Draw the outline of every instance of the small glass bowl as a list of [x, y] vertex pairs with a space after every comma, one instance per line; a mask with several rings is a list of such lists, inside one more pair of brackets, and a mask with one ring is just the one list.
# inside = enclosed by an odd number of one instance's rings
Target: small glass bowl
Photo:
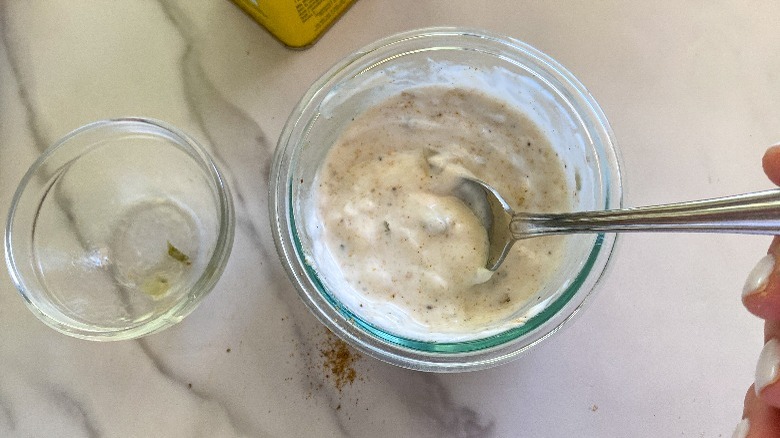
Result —
[[501, 331], [483, 336], [479, 333], [464, 341], [431, 341], [394, 333], [360, 316], [359, 310], [338, 299], [324, 269], [320, 269], [312, 252], [314, 237], [308, 231], [316, 219], [306, 213], [313, 201], [315, 176], [330, 147], [355, 116], [387, 98], [409, 88], [427, 85], [456, 86], [476, 89], [505, 102], [529, 117], [540, 127], [564, 162], [569, 186], [578, 190], [573, 209], [592, 210], [618, 208], [622, 203], [622, 186], [614, 138], [606, 118], [593, 98], [574, 76], [550, 57], [517, 40], [477, 30], [453, 28], [433, 28], [408, 32], [383, 39], [345, 58], [314, 83], [290, 116], [275, 152], [270, 184], [270, 212], [274, 236], [281, 261], [303, 300], [317, 317], [332, 331], [363, 352], [395, 365], [425, 371], [450, 372], [486, 368], [508, 361], [542, 341], [555, 332], [579, 310], [604, 272], [616, 241], [615, 234], [566, 236], [566, 256], [558, 269], [532, 299], [513, 315]]
[[188, 136], [161, 122], [148, 119], [129, 118], [94, 122], [72, 132], [45, 151], [25, 174], [12, 201], [5, 236], [5, 257], [11, 277], [30, 309], [45, 323], [64, 334], [91, 340], [118, 340], [136, 338], [164, 329], [182, 320], [214, 286], [224, 268], [232, 246], [234, 229], [234, 211], [228, 186], [205, 149]]

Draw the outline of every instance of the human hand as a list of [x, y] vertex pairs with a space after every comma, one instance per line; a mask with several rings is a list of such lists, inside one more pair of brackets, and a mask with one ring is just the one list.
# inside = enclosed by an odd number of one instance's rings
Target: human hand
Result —
[[[756, 372], [755, 382], [747, 392], [744, 403], [743, 419], [734, 431], [733, 438], [780, 438], [780, 236], [775, 236], [766, 256], [762, 258], [750, 274], [743, 290], [743, 303], [750, 312], [765, 320], [764, 340], [765, 345], [759, 357]], [[773, 183], [780, 185], [780, 145], [769, 148], [766, 152], [762, 162], [765, 173]]]

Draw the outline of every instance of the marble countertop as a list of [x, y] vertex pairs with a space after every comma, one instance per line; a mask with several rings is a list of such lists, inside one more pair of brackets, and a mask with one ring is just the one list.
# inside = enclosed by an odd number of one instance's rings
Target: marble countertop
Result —
[[478, 27], [516, 37], [551, 55], [575, 73], [597, 99], [610, 120], [622, 152], [628, 206], [682, 200], [770, 188], [759, 167], [763, 150], [780, 139], [780, 36], [777, 31], [780, 4], [771, 0], [744, 2], [603, 1], [597, 2], [359, 0], [316, 45], [302, 52], [286, 49], [229, 1], [7, 1], [0, 3], [0, 216], [5, 217], [15, 185], [39, 153], [68, 131], [93, 120], [137, 114], [164, 120], [200, 139], [216, 156], [233, 187], [237, 216], [235, 247], [222, 279], [197, 310], [176, 327], [137, 341], [98, 343], [74, 339], [50, 330], [27, 310], [4, 269], [0, 273], [0, 437], [396, 437], [586, 437], [729, 436], [741, 415], [742, 397], [752, 381], [755, 361], [762, 346], [762, 323], [741, 308], [740, 294], [743, 281], [770, 241], [765, 237], [698, 235], [633, 235], [622, 238], [612, 269], [588, 307], [572, 325], [516, 361], [487, 371], [442, 375], [408, 371], [362, 356], [355, 359], [353, 382], [337, 380], [325, 367], [322, 352], [335, 343], [301, 302], [276, 258], [267, 215], [267, 175], [276, 140], [290, 111], [308, 86], [335, 61], [375, 39], [400, 31], [439, 24]]

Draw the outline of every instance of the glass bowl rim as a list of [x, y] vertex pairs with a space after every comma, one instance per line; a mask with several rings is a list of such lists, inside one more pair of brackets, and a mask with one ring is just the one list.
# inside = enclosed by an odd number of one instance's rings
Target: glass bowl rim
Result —
[[[13, 196], [7, 218], [4, 236], [4, 251], [6, 266], [12, 281], [30, 311], [45, 324], [59, 332], [80, 339], [100, 341], [112, 341], [138, 338], [163, 330], [178, 322], [196, 308], [199, 303], [213, 288], [223, 272], [232, 249], [235, 230], [235, 212], [229, 185], [206, 148], [192, 137], [168, 123], [154, 118], [130, 116], [93, 121], [69, 132], [45, 149], [28, 168], [19, 183]], [[146, 126], [156, 131], [151, 134], [160, 137], [164, 133], [167, 139], [193, 159], [204, 172], [216, 190], [218, 200], [219, 230], [213, 251], [205, 268], [188, 293], [167, 311], [153, 319], [141, 323], [114, 329], [89, 329], [64, 322], [42, 310], [31, 296], [31, 287], [38, 287], [38, 281], [29, 281], [21, 274], [12, 239], [16, 226], [18, 207], [23, 198], [30, 195], [26, 190], [32, 178], [56, 154], [70, 145], [71, 141], [84, 134], [118, 126], [129, 128], [117, 132], [124, 134], [137, 132], [132, 126]], [[67, 163], [89, 152], [95, 143], [93, 142]]]

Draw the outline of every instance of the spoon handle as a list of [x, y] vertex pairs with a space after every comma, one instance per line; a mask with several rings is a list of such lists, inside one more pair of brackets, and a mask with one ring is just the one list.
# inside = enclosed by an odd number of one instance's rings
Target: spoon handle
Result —
[[515, 213], [511, 220], [510, 229], [514, 238], [519, 239], [543, 235], [575, 233], [604, 232], [705, 232], [774, 235], [780, 234], [780, 189], [763, 191], [696, 201], [614, 210], [580, 212], [557, 214], [535, 214]]

